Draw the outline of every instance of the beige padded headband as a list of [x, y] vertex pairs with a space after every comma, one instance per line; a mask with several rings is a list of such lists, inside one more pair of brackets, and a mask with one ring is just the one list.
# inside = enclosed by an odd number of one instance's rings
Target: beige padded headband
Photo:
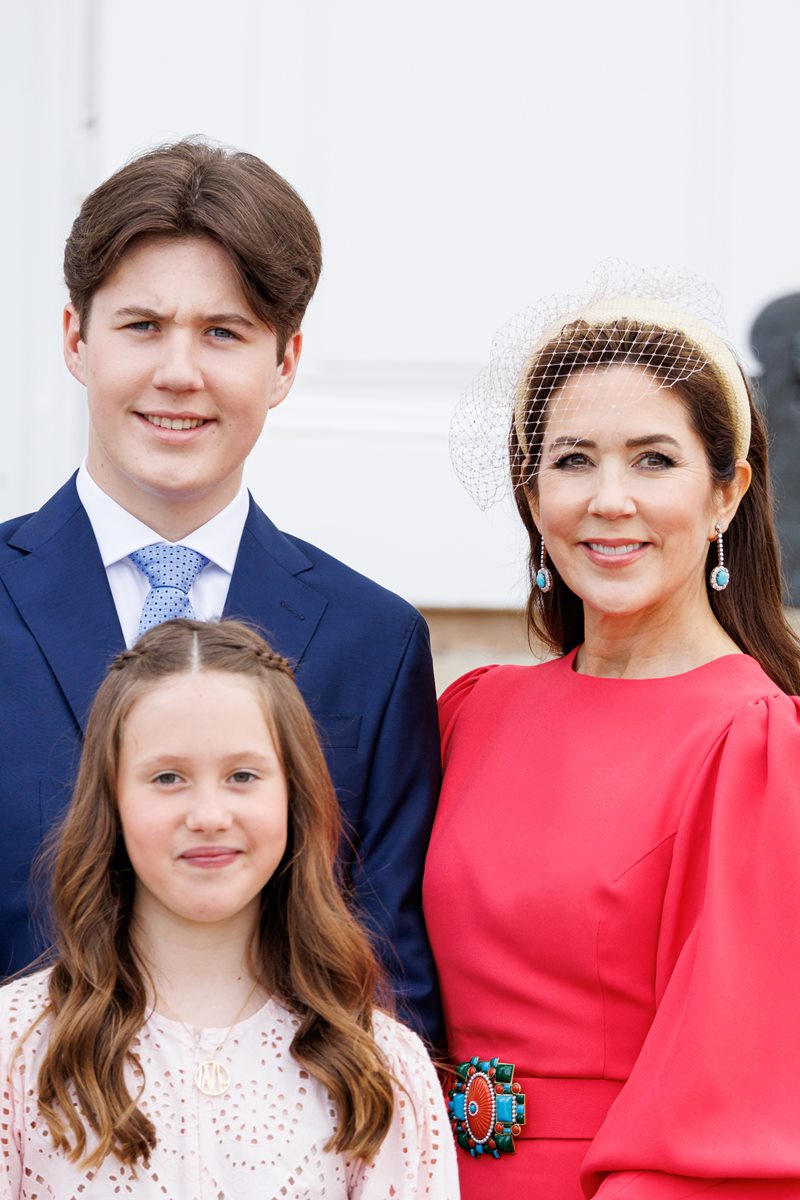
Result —
[[[560, 336], [564, 328], [580, 320], [591, 326], [609, 325], [617, 321], [630, 321], [644, 325], [653, 325], [669, 333], [679, 333], [691, 344], [714, 371], [725, 396], [735, 437], [735, 451], [737, 459], [745, 459], [749, 449], [751, 432], [750, 401], [741, 368], [724, 340], [699, 319], [661, 301], [637, 297], [616, 297], [594, 301], [566, 315], [547, 327], [529, 358], [528, 365], [520, 380], [514, 408], [514, 423], [522, 451], [527, 453], [524, 425], [527, 404], [526, 383], [531, 366], [547, 344]], [[677, 377], [663, 386], [672, 386], [682, 378]], [[647, 363], [638, 364], [646, 369]], [[691, 371], [681, 377], [686, 378]]]

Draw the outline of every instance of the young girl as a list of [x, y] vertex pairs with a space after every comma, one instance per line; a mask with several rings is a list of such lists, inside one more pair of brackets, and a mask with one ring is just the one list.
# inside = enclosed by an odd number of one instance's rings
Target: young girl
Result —
[[4, 1093], [0, 1132], [3, 1160], [0, 1195], [31, 1198], [125, 1196], [215, 1200], [457, 1197], [456, 1168], [440, 1089], [431, 1062], [416, 1036], [374, 1005], [380, 976], [366, 937], [340, 897], [334, 867], [340, 832], [338, 806], [312, 723], [286, 662], [244, 625], [181, 620], [159, 625], [114, 661], [92, 708], [75, 794], [56, 844], [52, 889], [57, 952], [53, 967], [11, 983], [0, 991], [0, 1047]]

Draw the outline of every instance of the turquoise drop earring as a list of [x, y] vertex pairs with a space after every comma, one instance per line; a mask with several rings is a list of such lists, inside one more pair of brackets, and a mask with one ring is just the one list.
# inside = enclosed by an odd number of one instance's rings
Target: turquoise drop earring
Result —
[[721, 591], [727, 588], [730, 582], [730, 570], [725, 566], [724, 559], [723, 534], [721, 525], [718, 521], [715, 526], [717, 533], [718, 563], [710, 572], [709, 580], [712, 588], [716, 591]]
[[536, 574], [535, 581], [536, 585], [540, 592], [545, 593], [551, 591], [553, 584], [553, 579], [551, 571], [546, 567], [546, 554], [544, 541], [542, 536], [541, 541], [540, 563]]

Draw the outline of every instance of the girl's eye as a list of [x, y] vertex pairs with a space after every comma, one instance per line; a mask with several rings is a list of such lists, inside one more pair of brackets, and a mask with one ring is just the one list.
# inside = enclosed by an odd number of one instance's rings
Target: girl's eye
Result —
[[664, 469], [676, 466], [675, 460], [668, 455], [664, 453], [656, 451], [647, 451], [638, 460], [639, 464], [648, 469]]
[[233, 783], [242, 784], [247, 784], [257, 779], [258, 777], [255, 772], [247, 770], [241, 770], [233, 773], [230, 778]]
[[166, 786], [170, 786], [180, 782], [181, 778], [177, 772], [164, 771], [155, 776], [153, 782]]

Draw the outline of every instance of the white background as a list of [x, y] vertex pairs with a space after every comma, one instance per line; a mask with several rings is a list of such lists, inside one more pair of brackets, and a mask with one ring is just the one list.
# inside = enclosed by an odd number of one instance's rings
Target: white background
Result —
[[3, 132], [2, 242], [3, 368], [0, 519], [37, 507], [81, 460], [85, 438], [84, 402], [60, 360], [61, 252], [82, 196], [133, 153], [160, 141], [198, 132], [259, 154], [297, 186], [320, 223], [325, 253], [324, 277], [308, 315], [301, 376], [289, 400], [274, 413], [247, 470], [251, 490], [281, 527], [306, 537], [422, 605], [508, 607], [521, 602], [524, 553], [509, 505], [482, 514], [461, 491], [448, 466], [447, 427], [453, 404], [487, 357], [492, 334], [514, 311], [543, 294], [579, 289], [598, 260], [611, 256], [688, 268], [711, 279], [724, 293], [732, 341], [746, 359], [749, 324], [766, 301], [800, 289], [797, 89], [800, 6], [791, 0], [553, 0], [407, 0], [396, 6], [374, 0], [137, 0], [30, 0], [3, 4], [2, 70]]

